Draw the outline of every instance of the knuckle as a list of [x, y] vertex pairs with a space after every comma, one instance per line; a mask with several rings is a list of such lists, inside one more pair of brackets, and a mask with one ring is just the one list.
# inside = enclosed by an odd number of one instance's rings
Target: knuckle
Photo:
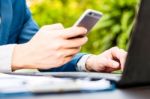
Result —
[[63, 58], [63, 54], [61, 52], [57, 52], [59, 53], [56, 53], [56, 57], [59, 59]]
[[117, 47], [112, 47], [109, 51], [116, 53], [116, 52], [120, 52], [120, 49]]
[[58, 26], [62, 28], [64, 28], [64, 27], [61, 23], [57, 23]]
[[57, 36], [62, 39], [65, 38], [64, 33], [62, 33], [61, 31], [57, 33]]
[[118, 50], [120, 48], [116, 47], [113, 47], [112, 50]]
[[124, 49], [120, 49], [121, 52], [125, 54], [127, 54], [127, 53]]
[[54, 45], [56, 50], [59, 50], [63, 48], [63, 44], [59, 42], [58, 43]]

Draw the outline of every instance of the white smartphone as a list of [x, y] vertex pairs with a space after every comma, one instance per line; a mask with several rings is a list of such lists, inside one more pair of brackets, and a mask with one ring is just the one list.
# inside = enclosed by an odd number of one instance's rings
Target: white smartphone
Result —
[[83, 13], [79, 19], [74, 25], [75, 26], [83, 27], [87, 29], [89, 33], [90, 31], [96, 24], [101, 18], [103, 15], [101, 12], [90, 9], [89, 9], [87, 10]]

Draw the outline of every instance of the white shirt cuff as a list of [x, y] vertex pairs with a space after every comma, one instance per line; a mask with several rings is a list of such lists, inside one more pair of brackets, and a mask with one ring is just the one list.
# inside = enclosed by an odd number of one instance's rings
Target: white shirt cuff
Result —
[[12, 60], [12, 56], [15, 45], [16, 44], [9, 44], [11, 45], [6, 45], [0, 46], [0, 72], [12, 72], [11, 64]]
[[87, 59], [93, 54], [89, 54], [82, 56], [82, 58], [78, 61], [77, 66], [77, 70], [81, 72], [85, 72], [89, 70], [86, 69], [86, 63]]

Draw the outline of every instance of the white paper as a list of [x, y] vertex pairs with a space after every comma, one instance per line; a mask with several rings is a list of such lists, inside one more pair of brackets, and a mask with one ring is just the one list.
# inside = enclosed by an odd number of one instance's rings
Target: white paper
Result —
[[32, 93], [41, 92], [59, 92], [72, 91], [89, 90], [103, 90], [107, 89], [111, 87], [111, 83], [108, 81], [104, 79], [95, 81], [91, 81], [86, 79], [75, 79], [77, 80], [66, 78], [56, 78], [52, 77], [34, 76], [28, 76], [14, 75], [4, 74], [0, 74], [0, 93], [10, 93], [27, 92], [34, 92]]

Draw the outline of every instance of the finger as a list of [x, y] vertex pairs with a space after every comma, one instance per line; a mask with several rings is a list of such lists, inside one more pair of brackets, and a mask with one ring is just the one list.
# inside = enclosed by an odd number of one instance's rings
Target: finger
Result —
[[110, 73], [111, 73], [116, 70], [118, 69], [110, 68], [106, 67], [103, 72]]
[[[107, 59], [103, 59], [103, 60], [100, 66], [98, 66], [100, 67], [96, 69], [96, 71], [109, 72], [111, 72], [115, 70], [119, 70], [120, 68], [119, 63], [115, 61]], [[102, 69], [102, 67], [103, 67], [103, 68]]]
[[122, 69], [123, 69], [125, 64], [127, 52], [126, 52], [122, 49], [117, 48], [119, 47], [115, 47], [111, 49], [112, 56], [113, 58], [118, 60], [120, 62], [121, 68]]
[[60, 31], [62, 37], [66, 39], [74, 38], [79, 36], [83, 36], [86, 35], [87, 31], [87, 29], [80, 27], [74, 27], [70, 28]]
[[80, 47], [85, 44], [88, 40], [88, 39], [85, 35], [84, 37], [71, 39], [67, 40], [65, 40], [64, 45], [65, 48], [73, 48]]
[[116, 69], [120, 69], [120, 65], [117, 61], [111, 60], [107, 60], [106, 65], [106, 67]]
[[123, 49], [120, 50], [122, 54], [120, 57], [121, 66], [121, 70], [123, 70], [125, 66], [126, 59], [127, 55], [127, 51], [126, 53]]
[[80, 50], [80, 48], [75, 48], [71, 49], [63, 49], [59, 51], [59, 52], [55, 54], [57, 57], [64, 58], [69, 56], [73, 56], [79, 52]]
[[55, 30], [59, 30], [64, 29], [64, 26], [60, 23], [56, 23], [58, 24], [46, 25], [42, 27], [42, 28], [46, 30], [46, 31]]
[[109, 50], [111, 50], [111, 54], [113, 58], [117, 58], [118, 59], [119, 58], [121, 53], [120, 54], [120, 49], [118, 47], [114, 47]]
[[[100, 68], [103, 67], [104, 67], [105, 70], [106, 66], [108, 68], [112, 68], [116, 69], [120, 68], [120, 64], [117, 62], [111, 59], [103, 58], [102, 57], [100, 64]], [[98, 64], [97, 63], [97, 65], [98, 65]]]
[[68, 57], [73, 56], [80, 52], [81, 48], [79, 47], [77, 48], [69, 49], [65, 51], [64, 52], [65, 57]]

